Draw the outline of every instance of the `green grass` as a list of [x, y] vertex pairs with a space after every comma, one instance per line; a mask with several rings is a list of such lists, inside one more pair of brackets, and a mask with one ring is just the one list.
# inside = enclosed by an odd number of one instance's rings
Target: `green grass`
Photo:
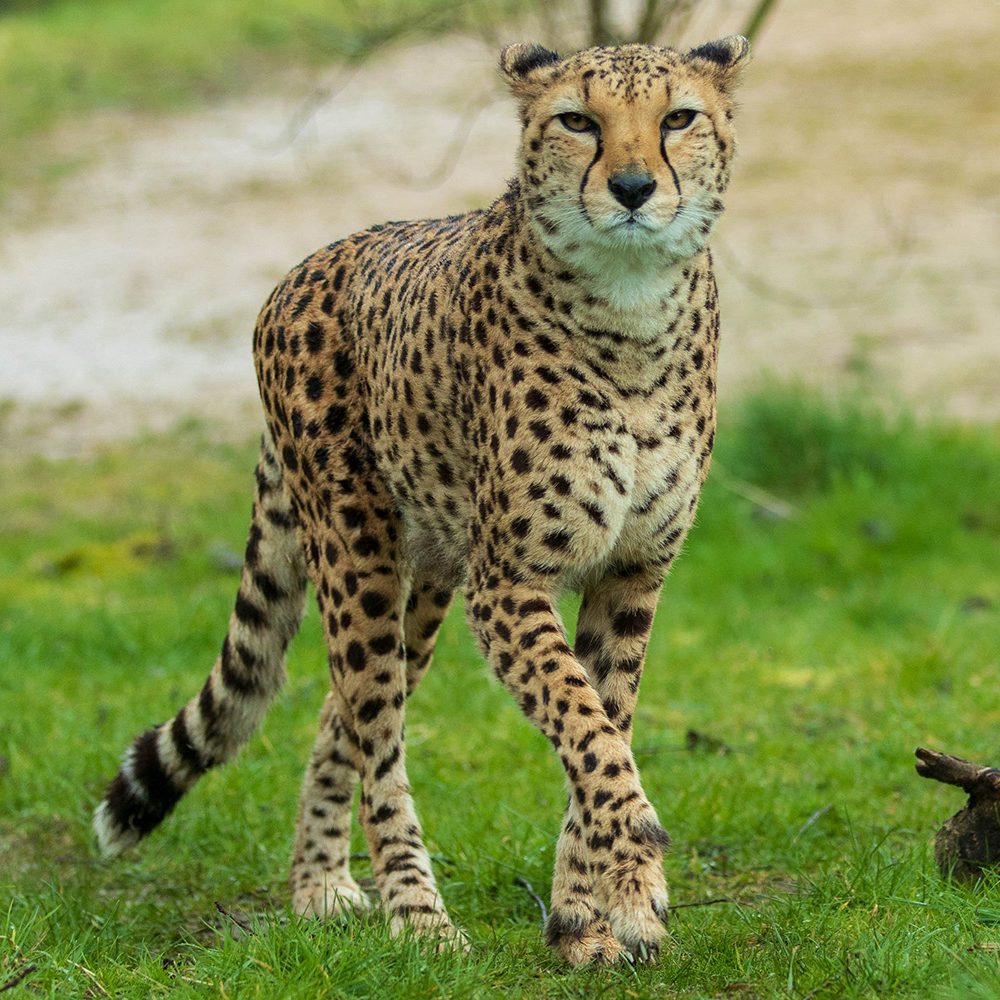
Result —
[[[28, 964], [36, 966], [19, 989], [32, 996], [413, 997], [996, 997], [1000, 992], [1000, 882], [970, 893], [941, 883], [929, 847], [935, 828], [961, 804], [961, 795], [915, 776], [911, 750], [920, 742], [996, 764], [1000, 759], [1000, 580], [1000, 446], [991, 431], [947, 429], [876, 417], [858, 402], [827, 403], [803, 392], [774, 387], [722, 413], [717, 469], [706, 489], [698, 524], [663, 593], [637, 717], [636, 744], [646, 789], [675, 839], [666, 863], [675, 903], [724, 898], [732, 902], [676, 910], [671, 943], [657, 968], [565, 971], [540, 943], [539, 910], [518, 877], [546, 896], [564, 792], [557, 760], [480, 663], [458, 612], [445, 625], [435, 666], [411, 703], [408, 721], [410, 775], [446, 902], [475, 945], [470, 956], [434, 956], [414, 941], [391, 941], [378, 918], [344, 926], [305, 924], [289, 917], [285, 884], [298, 788], [326, 681], [318, 619], [312, 611], [291, 653], [288, 688], [239, 763], [204, 779], [168, 823], [127, 860], [107, 864], [94, 857], [88, 815], [125, 744], [139, 728], [166, 717], [201, 683], [221, 640], [237, 581], [224, 556], [243, 547], [254, 449], [218, 445], [195, 427], [74, 462], [19, 461], [0, 470], [0, 907], [0, 985]], [[249, 936], [215, 908], [215, 901], [254, 920]], [[757, 490], [793, 505], [792, 517], [774, 516], [777, 505]]]
[[[282, 0], [273, 3], [239, 0], [75, 0], [7, 5], [0, 2], [0, 189], [28, 178], [32, 172], [48, 174], [61, 169], [33, 151], [29, 140], [64, 118], [103, 108], [159, 111], [253, 90], [268, 73], [282, 68], [364, 58], [382, 43], [406, 34], [415, 35], [467, 26], [485, 18], [500, 18], [517, 0], [486, 4], [480, 0]], [[60, 163], [71, 165], [64, 149]]]

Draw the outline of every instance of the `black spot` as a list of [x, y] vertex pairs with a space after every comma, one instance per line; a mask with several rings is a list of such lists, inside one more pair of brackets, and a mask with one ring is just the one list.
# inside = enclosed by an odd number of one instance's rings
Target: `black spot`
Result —
[[360, 721], [365, 723], [373, 721], [380, 713], [387, 703], [383, 698], [376, 697], [369, 699], [362, 704], [358, 710], [357, 716]]
[[369, 649], [377, 655], [386, 655], [394, 651], [397, 645], [397, 641], [395, 635], [391, 633], [386, 633], [371, 639], [368, 643]]
[[572, 534], [565, 530], [559, 530], [546, 534], [543, 539], [543, 542], [546, 546], [554, 551], [563, 551], [568, 548], [572, 540]]
[[612, 625], [614, 632], [621, 637], [629, 637], [647, 634], [652, 624], [653, 614], [649, 609], [641, 608], [622, 610], [614, 616]]
[[525, 397], [525, 402], [529, 409], [541, 411], [547, 408], [549, 401], [547, 396], [537, 388], [531, 388], [527, 393]]
[[325, 333], [323, 326], [319, 322], [311, 321], [307, 329], [305, 338], [307, 350], [312, 354], [319, 352], [324, 345]]
[[358, 555], [364, 557], [376, 555], [380, 552], [381, 546], [378, 540], [374, 536], [366, 534], [357, 539], [353, 546], [353, 551]]
[[328, 408], [324, 420], [324, 425], [328, 433], [333, 434], [339, 433], [344, 427], [346, 422], [347, 412], [345, 407], [335, 403]]
[[194, 774], [199, 775], [207, 769], [208, 765], [191, 739], [185, 720], [185, 710], [181, 711], [174, 719], [171, 728], [171, 735], [176, 751], [190, 771]]
[[386, 614], [390, 606], [389, 598], [385, 595], [376, 591], [365, 591], [361, 596], [360, 602], [363, 609], [368, 618], [373, 619], [380, 617]]
[[359, 672], [364, 671], [366, 664], [366, 656], [361, 643], [355, 640], [348, 645], [346, 652], [346, 658], [347, 662], [354, 671]]

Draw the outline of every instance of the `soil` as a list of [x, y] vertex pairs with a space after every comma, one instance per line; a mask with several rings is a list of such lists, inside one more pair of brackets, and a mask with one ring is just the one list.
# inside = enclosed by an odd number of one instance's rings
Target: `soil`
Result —
[[[110, 111], [68, 123], [41, 140], [52, 156], [78, 165], [62, 179], [17, 192], [0, 211], [0, 449], [66, 455], [196, 416], [243, 437], [258, 427], [249, 340], [257, 308], [284, 271], [317, 247], [378, 220], [447, 214], [488, 203], [512, 171], [518, 124], [496, 76], [494, 46], [468, 38], [445, 38], [384, 52], [359, 68], [259, 79], [256, 90], [212, 106], [167, 117]], [[1000, 3], [972, 0], [960, 10], [936, 0], [910, 0], [905, 19], [865, 0], [798, 0], [779, 5], [757, 42], [741, 98], [741, 153], [715, 245], [724, 315], [722, 403], [769, 377], [800, 377], [822, 388], [851, 382], [928, 415], [988, 422], [1000, 421], [1000, 89]], [[738, 28], [746, 12], [718, 2], [688, 32], [691, 43]]]

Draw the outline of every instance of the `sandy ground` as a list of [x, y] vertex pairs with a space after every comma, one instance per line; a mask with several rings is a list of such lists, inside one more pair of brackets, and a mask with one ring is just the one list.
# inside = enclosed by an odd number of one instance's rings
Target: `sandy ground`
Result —
[[[279, 276], [314, 248], [378, 220], [443, 214], [484, 204], [499, 192], [511, 169], [517, 132], [513, 109], [493, 74], [493, 48], [469, 39], [445, 39], [386, 52], [358, 70], [259, 81], [255, 91], [213, 107], [169, 118], [106, 113], [64, 126], [43, 141], [86, 164], [62, 181], [16, 195], [0, 214], [0, 449], [72, 454], [106, 440], [169, 427], [185, 416], [203, 416], [241, 435], [257, 428], [249, 339], [256, 311]], [[972, 420], [1000, 421], [1000, 31], [1000, 2], [972, 0], [960, 7], [924, 0], [895, 4], [786, 0], [761, 34], [742, 97], [741, 152], [725, 218], [715, 240], [724, 313], [724, 344], [720, 387], [724, 401], [769, 375], [802, 377], [819, 386], [859, 378], [874, 391], [912, 402], [922, 413]], [[739, 27], [740, 11], [722, 3], [702, 18], [692, 42]]]

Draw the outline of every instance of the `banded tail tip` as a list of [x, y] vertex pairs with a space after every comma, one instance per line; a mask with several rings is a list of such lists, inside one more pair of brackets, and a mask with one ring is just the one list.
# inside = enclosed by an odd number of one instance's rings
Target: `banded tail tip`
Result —
[[121, 826], [117, 821], [106, 799], [98, 805], [93, 814], [92, 825], [102, 857], [111, 858], [119, 856], [137, 843], [141, 838], [141, 834], [136, 829]]

